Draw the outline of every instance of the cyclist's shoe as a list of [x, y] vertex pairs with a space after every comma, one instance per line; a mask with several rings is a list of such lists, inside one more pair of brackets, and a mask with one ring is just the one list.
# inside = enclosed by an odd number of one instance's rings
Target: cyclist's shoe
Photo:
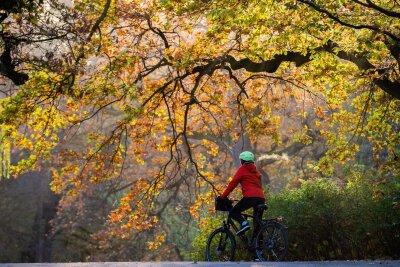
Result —
[[240, 229], [238, 230], [236, 234], [239, 235], [245, 232], [250, 229], [250, 227], [248, 223], [247, 222], [242, 224]]

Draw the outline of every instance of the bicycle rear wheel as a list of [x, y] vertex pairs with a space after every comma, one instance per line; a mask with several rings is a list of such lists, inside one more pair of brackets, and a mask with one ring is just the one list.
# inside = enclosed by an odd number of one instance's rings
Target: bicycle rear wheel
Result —
[[206, 261], [233, 261], [234, 259], [235, 248], [236, 244], [235, 239], [232, 233], [227, 229], [221, 227], [212, 232], [207, 242], [206, 249]]
[[282, 261], [286, 255], [288, 250], [288, 236], [286, 228], [281, 224], [277, 222], [268, 222], [258, 233], [256, 237], [255, 243], [256, 247], [256, 253], [259, 260], [264, 261]]

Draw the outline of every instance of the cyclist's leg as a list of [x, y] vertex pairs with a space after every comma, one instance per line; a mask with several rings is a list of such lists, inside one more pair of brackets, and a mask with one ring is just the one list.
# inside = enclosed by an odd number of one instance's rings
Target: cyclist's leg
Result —
[[[257, 206], [261, 204], [265, 204], [265, 199], [256, 197], [255, 197], [251, 199], [251, 201], [253, 205], [253, 214], [254, 218], [253, 223], [254, 228], [252, 234], [252, 239], [250, 240], [255, 240], [255, 238], [261, 227], [258, 222], [262, 220], [263, 210], [264, 209], [258, 209]], [[254, 249], [250, 252], [253, 254], [251, 254], [254, 260], [255, 261], [259, 261], [259, 259], [256, 253], [255, 249]], [[255, 219], [257, 218], [258, 220]]]
[[242, 198], [231, 210], [229, 214], [231, 218], [240, 223], [238, 224], [241, 225], [245, 220], [241, 214], [244, 211], [253, 207], [252, 201], [248, 199], [251, 199], [249, 198]]
[[[261, 210], [257, 209], [257, 206], [261, 204], [265, 204], [265, 199], [261, 198], [252, 198], [253, 208], [253, 214], [254, 218], [258, 218], [258, 220], [262, 220], [263, 212], [262, 208]], [[254, 230], [253, 232], [255, 238], [255, 236], [259, 230], [260, 229], [260, 225], [258, 225], [256, 220], [254, 220]]]
[[[264, 204], [265, 202], [266, 201], [262, 198], [254, 197], [246, 197], [248, 198], [243, 198], [231, 209], [230, 214], [231, 218], [232, 218], [237, 221], [241, 224], [244, 220], [243, 216], [241, 216], [241, 213], [246, 210], [252, 208], [254, 209], [254, 215], [256, 215], [255, 207], [260, 204]], [[262, 211], [260, 215], [259, 213], [259, 218], [263, 217], [262, 216]]]

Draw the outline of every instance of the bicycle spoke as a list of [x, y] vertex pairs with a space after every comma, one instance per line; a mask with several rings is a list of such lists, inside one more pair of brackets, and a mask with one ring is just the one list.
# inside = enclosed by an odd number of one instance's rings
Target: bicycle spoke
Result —
[[278, 257], [276, 253], [275, 253], [273, 249], [270, 250], [272, 255], [275, 259], [278, 259]]
[[219, 228], [212, 233], [209, 238], [207, 243], [206, 252], [206, 260], [211, 261], [229, 261], [233, 260], [234, 256], [235, 242], [233, 235], [229, 231], [222, 228]]
[[285, 228], [279, 224], [269, 224], [262, 229], [259, 233], [256, 238], [256, 244], [257, 248], [256, 253], [260, 260], [269, 261], [271, 260], [276, 261], [283, 260], [287, 252], [287, 234]]

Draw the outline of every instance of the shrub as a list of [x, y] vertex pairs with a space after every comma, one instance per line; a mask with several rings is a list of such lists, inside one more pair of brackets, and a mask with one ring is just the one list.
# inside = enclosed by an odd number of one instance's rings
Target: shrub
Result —
[[285, 224], [288, 228], [289, 238], [289, 260], [324, 260], [359, 259], [398, 258], [400, 245], [400, 209], [393, 206], [394, 195], [383, 196], [378, 199], [374, 198], [374, 192], [372, 185], [360, 180], [351, 182], [344, 187], [339, 187], [336, 182], [321, 179], [316, 181], [308, 181], [303, 183], [300, 189], [285, 191], [270, 197], [269, 201], [270, 205], [269, 216], [275, 216], [282, 215], [285, 219]]

